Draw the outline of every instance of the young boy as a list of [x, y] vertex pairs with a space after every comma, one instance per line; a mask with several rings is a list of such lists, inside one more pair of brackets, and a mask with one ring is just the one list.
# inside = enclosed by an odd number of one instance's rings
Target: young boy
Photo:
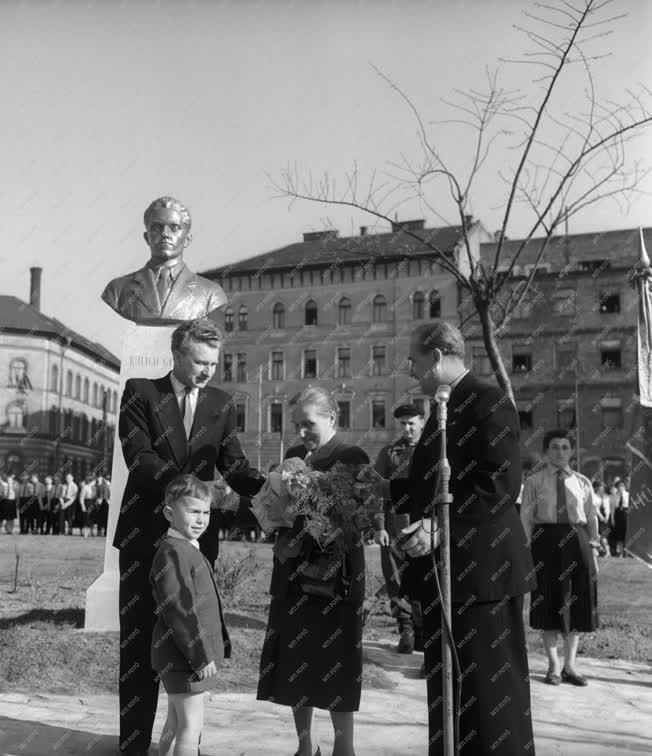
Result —
[[167, 719], [159, 742], [159, 756], [197, 756], [204, 715], [203, 692], [217, 686], [217, 666], [230, 655], [230, 641], [223, 619], [221, 603], [211, 566], [199, 549], [198, 539], [208, 526], [210, 514], [211, 489], [192, 475], [182, 475], [169, 483], [165, 491], [164, 514], [171, 526], [155, 555], [150, 575], [157, 615], [152, 641], [152, 666], [163, 683], [168, 696]]

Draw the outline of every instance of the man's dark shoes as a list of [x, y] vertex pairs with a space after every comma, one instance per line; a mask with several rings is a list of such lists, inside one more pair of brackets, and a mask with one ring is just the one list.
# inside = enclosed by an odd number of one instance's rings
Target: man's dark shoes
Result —
[[418, 652], [424, 652], [424, 643], [422, 631], [416, 628], [414, 635], [414, 650]]
[[544, 682], [550, 685], [560, 685], [562, 680], [561, 676], [550, 672], [549, 671], [546, 675]]
[[[314, 755], [315, 756], [321, 756], [321, 752], [320, 747], [317, 747], [317, 749]], [[295, 756], [299, 756], [298, 751], [295, 755]]]
[[583, 687], [588, 685], [586, 678], [576, 673], [572, 673], [564, 669], [563, 668], [561, 676], [562, 681], [569, 683], [573, 685]]
[[412, 654], [415, 647], [415, 637], [414, 630], [409, 626], [404, 625], [399, 627], [399, 640], [397, 648], [397, 652], [400, 654]]

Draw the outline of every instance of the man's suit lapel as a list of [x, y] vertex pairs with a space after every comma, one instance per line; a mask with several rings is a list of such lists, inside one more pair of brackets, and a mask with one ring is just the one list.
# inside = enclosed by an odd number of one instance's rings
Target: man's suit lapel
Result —
[[198, 283], [196, 275], [189, 270], [183, 263], [181, 269], [169, 293], [165, 303], [161, 311], [161, 317], [169, 318], [173, 317], [177, 308], [187, 310], [186, 303], [195, 299]]
[[154, 285], [152, 273], [149, 268], [145, 267], [132, 274], [121, 295], [121, 299], [125, 298], [129, 300], [136, 299], [148, 310], [155, 315], [159, 315], [160, 310], [157, 292]]
[[192, 450], [199, 444], [204, 443], [206, 434], [213, 423], [213, 417], [215, 412], [215, 408], [209, 401], [210, 393], [204, 389], [199, 389], [189, 443]]
[[183, 467], [188, 457], [188, 444], [183, 423], [176, 396], [175, 396], [170, 379], [168, 374], [162, 381], [162, 389], [159, 400], [154, 407], [162, 432], [161, 443], [163, 436], [170, 447], [179, 467]]

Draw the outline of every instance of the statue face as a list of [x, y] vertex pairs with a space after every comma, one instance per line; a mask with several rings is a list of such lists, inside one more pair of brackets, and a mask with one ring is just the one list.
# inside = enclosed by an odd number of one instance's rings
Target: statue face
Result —
[[187, 226], [183, 223], [181, 214], [173, 208], [162, 208], [153, 212], [149, 220], [149, 225], [143, 236], [150, 248], [152, 259], [159, 263], [175, 260], [183, 256], [183, 251], [191, 241], [191, 235]]

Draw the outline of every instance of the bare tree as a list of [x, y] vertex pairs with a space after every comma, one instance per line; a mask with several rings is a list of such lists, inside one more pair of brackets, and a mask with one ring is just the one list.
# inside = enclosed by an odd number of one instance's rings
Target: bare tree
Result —
[[[594, 79], [596, 61], [610, 54], [591, 49], [604, 43], [624, 14], [610, 12], [615, 0], [554, 0], [532, 3], [532, 10], [524, 12], [528, 26], [516, 26], [530, 44], [520, 59], [501, 59], [500, 63], [528, 67], [535, 71], [528, 93], [502, 88], [497, 73], [488, 73], [484, 90], [455, 91], [452, 99], [443, 101], [455, 117], [429, 124], [432, 132], [445, 124], [472, 130], [470, 166], [464, 170], [453, 169], [410, 96], [384, 73], [374, 69], [404, 102], [416, 122], [419, 158], [391, 163], [381, 179], [375, 172], [363, 179], [356, 164], [339, 185], [327, 171], [316, 181], [311, 174], [302, 175], [297, 167], [287, 167], [272, 184], [280, 197], [353, 207], [388, 223], [403, 204], [418, 199], [436, 217], [450, 224], [432, 200], [432, 192], [444, 183], [451, 211], [459, 228], [463, 260], [453, 260], [436, 244], [436, 237], [406, 227], [402, 231], [430, 249], [438, 266], [455, 278], [472, 303], [473, 317], [478, 319], [489, 361], [500, 385], [514, 399], [511, 382], [496, 342], [514, 310], [527, 296], [554, 232], [582, 209], [603, 201], [627, 202], [639, 188], [648, 171], [625, 163], [626, 145], [652, 121], [652, 113], [645, 103], [651, 92], [641, 84], [638, 91], [626, 90], [625, 102], [600, 101]], [[489, 263], [473, 255], [470, 240], [469, 212], [474, 185], [500, 143], [507, 154], [515, 155], [512, 165], [498, 172], [499, 183], [504, 187], [503, 218]], [[555, 101], [561, 79], [577, 75], [582, 91], [573, 112], [564, 112]], [[528, 229], [519, 244], [506, 244], [511, 221], [517, 205], [527, 219]], [[526, 247], [536, 250], [534, 263], [524, 279], [511, 277]]]

